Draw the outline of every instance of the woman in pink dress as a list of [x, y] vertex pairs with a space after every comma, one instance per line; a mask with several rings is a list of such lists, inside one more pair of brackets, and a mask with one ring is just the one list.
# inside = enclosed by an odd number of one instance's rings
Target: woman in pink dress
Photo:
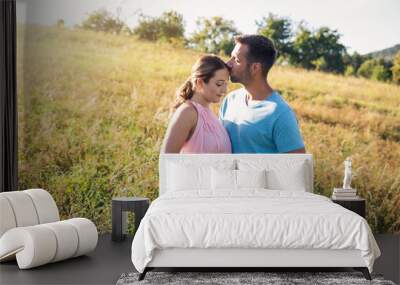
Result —
[[222, 98], [227, 92], [227, 85], [229, 78], [229, 73], [228, 68], [222, 59], [213, 55], [205, 55], [198, 59], [192, 68], [192, 74], [180, 88], [177, 93], [178, 99], [173, 116], [168, 126], [161, 151], [163, 153], [231, 153], [231, 143], [227, 132], [214, 113], [210, 110], [210, 104], [215, 103], [219, 103]]

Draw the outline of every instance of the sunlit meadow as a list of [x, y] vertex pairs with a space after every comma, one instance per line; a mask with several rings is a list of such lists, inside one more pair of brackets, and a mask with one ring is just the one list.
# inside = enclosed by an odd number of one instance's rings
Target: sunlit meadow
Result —
[[[141, 42], [131, 37], [69, 29], [31, 26], [19, 28], [19, 33], [25, 35], [23, 50], [19, 49], [18, 65], [19, 135], [19, 178], [20, 188], [44, 188], [51, 192], [57, 203], [63, 218], [79, 216], [93, 219], [101, 232], [111, 231], [111, 198], [117, 196], [146, 196], [153, 200], [158, 196], [158, 160], [159, 152], [177, 87], [189, 76], [191, 67], [200, 54], [194, 51], [171, 46], [166, 44]], [[297, 114], [308, 152], [313, 154], [315, 163], [314, 192], [330, 197], [333, 187], [341, 187], [343, 176], [343, 161], [348, 156], [352, 155], [354, 172], [353, 187], [357, 188], [360, 196], [366, 198], [368, 221], [374, 232], [400, 233], [400, 86], [350, 77], [334, 75], [282, 66], [275, 66], [270, 75], [270, 82], [293, 107]], [[230, 90], [240, 87], [230, 84]]]

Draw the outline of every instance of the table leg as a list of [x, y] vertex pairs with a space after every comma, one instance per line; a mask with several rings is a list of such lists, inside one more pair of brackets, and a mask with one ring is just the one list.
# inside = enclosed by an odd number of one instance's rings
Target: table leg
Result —
[[127, 231], [127, 211], [122, 210], [121, 219], [122, 217], [122, 224], [121, 229], [122, 227], [122, 239], [125, 239]]
[[140, 223], [144, 216], [149, 206], [149, 204], [143, 204], [138, 207], [137, 206], [134, 212], [135, 212], [135, 232], [136, 232], [140, 224]]
[[117, 201], [112, 201], [112, 240], [115, 241], [122, 241], [123, 239], [123, 217], [122, 204]]

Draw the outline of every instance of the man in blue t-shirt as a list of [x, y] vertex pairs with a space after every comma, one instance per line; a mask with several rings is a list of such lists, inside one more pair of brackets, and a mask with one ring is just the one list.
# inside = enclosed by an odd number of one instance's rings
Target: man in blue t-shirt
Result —
[[305, 148], [296, 117], [294, 112], [284, 99], [268, 85], [267, 76], [276, 58], [276, 51], [271, 40], [261, 35], [246, 35], [235, 37], [236, 44], [231, 57], [227, 64], [230, 69], [231, 81], [240, 83], [245, 87], [232, 92], [225, 97], [220, 108], [220, 119], [228, 132], [231, 140], [233, 153], [305, 153]]

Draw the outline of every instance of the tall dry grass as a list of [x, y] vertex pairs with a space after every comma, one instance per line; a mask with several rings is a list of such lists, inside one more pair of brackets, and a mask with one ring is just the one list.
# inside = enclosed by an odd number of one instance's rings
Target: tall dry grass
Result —
[[[158, 194], [158, 154], [168, 121], [170, 106], [174, 99], [175, 90], [189, 75], [191, 66], [198, 57], [199, 53], [162, 44], [141, 42], [129, 37], [109, 35], [84, 31], [32, 26], [25, 29], [24, 62], [19, 62], [19, 88], [20, 188], [42, 187], [49, 190], [55, 198], [63, 217], [83, 216], [92, 219], [101, 231], [109, 231], [111, 198], [115, 196], [146, 196], [154, 200]], [[270, 76], [270, 82], [292, 105], [298, 116], [308, 152], [315, 156], [315, 192], [329, 197], [333, 188], [342, 185], [343, 160], [351, 154], [355, 175], [353, 185], [367, 201], [368, 221], [375, 232], [400, 233], [400, 88], [393, 85], [360, 79], [276, 66]], [[239, 85], [231, 85], [229, 89], [236, 89]]]

